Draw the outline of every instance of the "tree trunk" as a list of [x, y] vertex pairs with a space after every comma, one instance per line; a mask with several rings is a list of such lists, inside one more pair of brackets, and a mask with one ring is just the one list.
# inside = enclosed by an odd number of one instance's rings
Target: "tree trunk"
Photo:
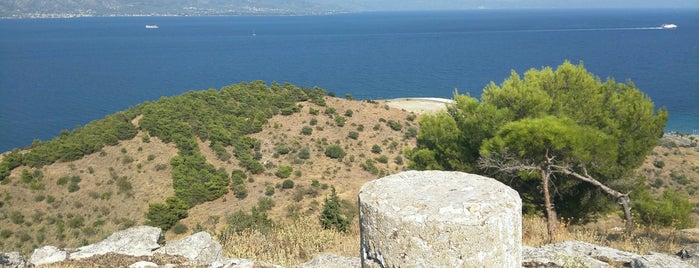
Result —
[[626, 234], [630, 234], [635, 228], [632, 217], [630, 203], [630, 199], [627, 195], [623, 195], [618, 198], [619, 200], [619, 204], [621, 205], [624, 212], [626, 222], [625, 223]]
[[615, 190], [610, 188], [599, 181], [593, 178], [588, 174], [586, 169], [583, 167], [583, 174], [580, 174], [566, 167], [555, 166], [555, 168], [569, 175], [571, 175], [579, 179], [592, 184], [598, 187], [606, 193], [616, 198], [621, 206], [625, 216], [625, 225], [626, 233], [631, 233], [635, 228], [631, 212], [630, 201], [628, 194], [623, 194]]
[[550, 172], [546, 169], [541, 169], [542, 189], [543, 187], [545, 210], [546, 210], [547, 218], [548, 244], [549, 242], [550, 244], [553, 240], [557, 223], [557, 217], [552, 205], [551, 196], [549, 190], [549, 184]]

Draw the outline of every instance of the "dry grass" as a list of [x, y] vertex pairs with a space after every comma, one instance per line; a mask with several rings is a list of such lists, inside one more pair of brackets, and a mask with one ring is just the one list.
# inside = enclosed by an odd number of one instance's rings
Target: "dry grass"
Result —
[[[650, 252], [659, 252], [673, 254], [680, 250], [684, 246], [690, 243], [695, 243], [699, 242], [699, 234], [679, 231], [673, 228], [662, 228], [638, 226], [634, 232], [626, 235], [620, 227], [624, 225], [621, 219], [615, 216], [611, 216], [596, 222], [584, 225], [574, 225], [564, 222], [560, 222], [555, 235], [554, 243], [571, 240], [576, 240], [613, 248], [639, 254], [647, 254]], [[525, 216], [523, 220], [523, 244], [531, 246], [540, 246], [545, 244], [548, 238], [545, 218], [530, 216]]]
[[253, 230], [246, 230], [241, 235], [219, 236], [218, 238], [223, 247], [225, 256], [232, 256], [276, 264], [286, 267], [293, 267], [305, 262], [322, 253], [332, 253], [344, 256], [359, 256], [359, 234], [356, 225], [347, 233], [343, 233], [333, 230], [322, 229], [316, 219], [306, 217], [280, 226], [266, 233]]

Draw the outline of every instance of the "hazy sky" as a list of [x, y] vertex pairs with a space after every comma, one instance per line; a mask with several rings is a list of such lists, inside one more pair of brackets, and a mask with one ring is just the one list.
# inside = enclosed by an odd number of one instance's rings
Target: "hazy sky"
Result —
[[403, 9], [411, 8], [422, 9], [457, 8], [461, 9], [484, 8], [699, 8], [699, 0], [373, 0], [360, 0], [360, 1], [378, 8], [385, 7], [383, 8], [399, 7]]

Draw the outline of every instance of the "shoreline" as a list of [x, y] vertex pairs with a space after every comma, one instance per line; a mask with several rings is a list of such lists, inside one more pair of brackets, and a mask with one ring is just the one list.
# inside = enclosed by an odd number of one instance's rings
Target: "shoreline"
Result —
[[451, 99], [442, 98], [420, 97], [414, 98], [400, 98], [380, 100], [375, 101], [386, 104], [390, 107], [420, 114], [436, 112], [446, 109], [447, 105], [455, 102]]

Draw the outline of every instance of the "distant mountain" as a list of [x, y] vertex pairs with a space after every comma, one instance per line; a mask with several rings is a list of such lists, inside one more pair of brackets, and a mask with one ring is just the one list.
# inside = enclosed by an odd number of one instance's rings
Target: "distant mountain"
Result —
[[158, 16], [175, 15], [186, 16], [209, 15], [314, 15], [353, 12], [376, 11], [480, 9], [501, 8], [662, 8], [699, 8], [699, 2], [695, 0], [670, 0], [666, 1], [642, 0], [635, 1], [632, 5], [623, 0], [575, 0], [567, 1], [545, 0], [499, 0], [495, 1], [483, 0], [355, 0], [351, 1], [337, 0], [167, 0], [40, 0], [0, 0], [0, 18], [78, 17], [85, 16], [135, 16], [154, 15]]
[[163, 1], [159, 0], [57, 0], [53, 1], [37, 0], [1, 0], [0, 5], [0, 17], [12, 17], [16, 18], [29, 17], [64, 17], [103, 16], [178, 15], [186, 16], [203, 15], [285, 15], [308, 14], [322, 14], [353, 11], [346, 5], [338, 5], [333, 1], [309, 0], [178, 0]]

